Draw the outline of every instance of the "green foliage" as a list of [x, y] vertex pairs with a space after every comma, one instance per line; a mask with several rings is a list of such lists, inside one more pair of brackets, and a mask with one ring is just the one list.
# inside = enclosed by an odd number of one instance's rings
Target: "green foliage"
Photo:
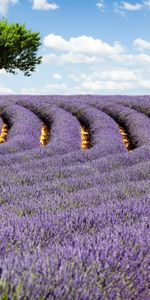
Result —
[[35, 71], [36, 64], [40, 64], [42, 57], [37, 57], [36, 54], [39, 47], [41, 45], [40, 41], [40, 37], [38, 32], [33, 32], [25, 28], [25, 24], [20, 25], [17, 23], [13, 23], [9, 24], [7, 20], [3, 19], [0, 22], [0, 69], [4, 68], [8, 72], [16, 74], [16, 68], [24, 72], [24, 75], [29, 76], [31, 75], [31, 72]]
[[22, 284], [21, 282], [19, 283], [18, 284], [15, 288], [11, 298], [9, 296], [9, 292], [10, 286], [9, 282], [8, 282], [4, 280], [0, 280], [0, 300], [17, 300], [21, 299]]

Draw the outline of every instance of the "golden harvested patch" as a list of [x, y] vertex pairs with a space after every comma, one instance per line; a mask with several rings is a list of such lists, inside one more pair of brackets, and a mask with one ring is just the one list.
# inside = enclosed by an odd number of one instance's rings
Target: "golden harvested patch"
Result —
[[119, 126], [121, 135], [122, 135], [123, 141], [126, 147], [129, 151], [133, 149], [134, 148], [132, 143], [128, 136], [128, 135], [125, 128], [121, 126]]
[[40, 144], [45, 146], [46, 145], [48, 144], [49, 138], [49, 127], [45, 124], [44, 123], [41, 130], [40, 143]]
[[0, 143], [2, 143], [6, 141], [8, 133], [8, 125], [4, 123], [2, 127], [2, 128], [0, 136]]
[[84, 150], [88, 149], [90, 146], [90, 135], [89, 131], [85, 126], [81, 126], [80, 132], [81, 138], [81, 149]]

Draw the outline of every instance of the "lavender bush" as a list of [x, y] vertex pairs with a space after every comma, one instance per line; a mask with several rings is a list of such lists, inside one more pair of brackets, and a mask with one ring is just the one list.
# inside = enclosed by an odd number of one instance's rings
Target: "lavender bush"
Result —
[[[150, 97], [104, 96], [0, 96], [0, 130], [5, 121], [9, 127], [7, 140], [0, 144], [0, 221], [0, 300], [43, 300], [50, 299], [73, 300], [126, 299], [150, 300], [150, 286], [149, 282], [150, 270], [150, 174]], [[81, 129], [83, 125], [88, 129], [90, 138], [89, 148], [83, 151], [81, 145]], [[43, 124], [47, 124], [49, 131], [49, 140], [46, 146], [40, 145], [40, 137]], [[128, 151], [120, 131], [120, 125], [125, 129], [127, 138], [133, 143], [133, 149]]]

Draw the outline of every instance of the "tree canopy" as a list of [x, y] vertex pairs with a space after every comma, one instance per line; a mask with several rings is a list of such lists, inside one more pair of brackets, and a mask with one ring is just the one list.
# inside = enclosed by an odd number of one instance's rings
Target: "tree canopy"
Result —
[[0, 69], [4, 68], [8, 72], [15, 74], [17, 74], [16, 69], [20, 70], [24, 72], [24, 75], [29, 76], [31, 75], [31, 72], [35, 71], [36, 64], [40, 64], [42, 58], [41, 56], [37, 57], [37, 51], [40, 45], [41, 45], [40, 40], [39, 32], [33, 32], [29, 29], [26, 29], [25, 24], [20, 25], [17, 23], [10, 23], [5, 19], [0, 20]]

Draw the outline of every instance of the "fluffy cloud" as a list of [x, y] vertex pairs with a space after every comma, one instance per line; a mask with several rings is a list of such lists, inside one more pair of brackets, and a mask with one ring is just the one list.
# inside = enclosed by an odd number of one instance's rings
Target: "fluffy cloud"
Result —
[[44, 39], [44, 46], [55, 50], [71, 52], [92, 54], [110, 54], [123, 52], [123, 49], [119, 42], [115, 42], [113, 47], [108, 44], [99, 39], [94, 39], [93, 37], [87, 36], [72, 37], [68, 40], [66, 40], [62, 37], [58, 35], [52, 34], [48, 34]]
[[[108, 64], [115, 64], [115, 66], [122, 65], [122, 67], [131, 66], [141, 65], [145, 66], [146, 65], [150, 66], [150, 55], [144, 53], [136, 54], [131, 54], [124, 50], [123, 46], [117, 42], [114, 43], [114, 47], [108, 44], [99, 39], [94, 39], [93, 37], [83, 36], [74, 38], [70, 38], [67, 42], [63, 37], [52, 34], [50, 34], [44, 38], [44, 45], [45, 47], [53, 49], [53, 53], [43, 55], [43, 62], [47, 64], [52, 64], [63, 65], [65, 64], [92, 65], [90, 64], [102, 66]], [[141, 50], [146, 49], [150, 49], [150, 43], [140, 38], [137, 39], [132, 42], [137, 48]]]
[[144, 3], [143, 2], [141, 3], [134, 3], [134, 4], [130, 2], [122, 1], [121, 1], [120, 5], [116, 0], [113, 4], [113, 8], [114, 12], [118, 13], [123, 16], [125, 16], [125, 12], [130, 11], [128, 12], [133, 12], [138, 11], [146, 7]]
[[[61, 65], [61, 74], [63, 71], [63, 79], [59, 73], [54, 73], [52, 77], [53, 80], [48, 84], [37, 89], [25, 89], [20, 92], [22, 93], [27, 94], [133, 94], [141, 92], [147, 94], [150, 92], [150, 72], [150, 55], [143, 52], [143, 49], [149, 49], [150, 43], [140, 38], [133, 41], [133, 45], [137, 47], [138, 51], [140, 47], [140, 53], [135, 53], [124, 48], [118, 41], [111, 45], [101, 40], [86, 36], [72, 37], [68, 40], [59, 35], [49, 34], [44, 40], [45, 51], [51, 49], [51, 53], [43, 55], [43, 62], [46, 64], [53, 64], [52, 68], [57, 65]], [[61, 80], [59, 85], [55, 80]]]
[[47, 0], [33, 0], [33, 4], [32, 7], [33, 9], [42, 10], [55, 10], [59, 8], [59, 6], [55, 3], [48, 3]]
[[150, 55], [142, 53], [140, 54], [135, 55], [131, 54], [119, 55], [114, 57], [114, 63], [115, 61], [118, 65], [118, 63], [122, 65], [125, 65], [133, 67], [134, 66], [141, 66], [139, 67], [143, 66], [145, 69], [146, 65], [149, 69], [150, 67]]
[[103, 69], [100, 71], [93, 72], [90, 74], [83, 73], [78, 76], [78, 79], [81, 84], [80, 89], [86, 93], [105, 92], [105, 93], [119, 91], [126, 91], [130, 89], [134, 89], [137, 88], [141, 79], [136, 71], [131, 71], [125, 68], [116, 68], [112, 69], [108, 67], [109, 68], [105, 68], [103, 65]]
[[5, 94], [13, 94], [13, 92], [9, 87], [8, 89], [5, 85], [1, 84], [0, 87], [0, 94], [4, 95]]
[[127, 94], [125, 93], [135, 94], [135, 93], [138, 89], [145, 90], [150, 90], [150, 81], [145, 79], [145, 74], [139, 73], [139, 71], [135, 70], [134, 71], [130, 71], [126, 69], [116, 69], [112, 70], [107, 70], [100, 72], [94, 73], [88, 76], [84, 76], [87, 74], [81, 74], [80, 80], [81, 84], [80, 88], [82, 92], [87, 93], [98, 93], [113, 94], [122, 93]]
[[54, 73], [53, 76], [54, 79], [57, 80], [61, 80], [62, 78], [61, 74], [57, 73]]
[[[132, 70], [124, 67], [123, 68], [107, 66], [103, 65], [100, 70], [99, 66], [95, 67], [89, 67], [88, 71], [84, 72], [84, 73], [76, 71], [75, 73], [66, 74], [63, 79], [63, 82], [60, 84], [50, 82], [50, 83], [40, 88], [24, 89], [20, 90], [22, 94], [119, 94], [135, 94], [138, 90], [147, 91], [147, 93], [150, 89], [150, 80], [146, 79], [145, 73], [144, 69], [142, 70], [136, 68]], [[147, 79], [150, 75], [147, 71]]]
[[99, 62], [103, 62], [104, 60], [109, 58], [112, 59], [115, 55], [119, 55], [125, 51], [119, 42], [115, 42], [113, 46], [110, 45], [104, 42], [100, 39], [94, 39], [93, 37], [87, 36], [71, 37], [68, 41], [61, 36], [53, 34], [50, 34], [44, 38], [44, 47], [53, 49], [53, 53], [43, 55], [43, 61], [44, 63], [67, 64], [65, 63], [72, 64], [90, 64]]
[[143, 91], [145, 90], [146, 91], [150, 90], [150, 81], [145, 79], [141, 77], [140, 77], [135, 81], [126, 81], [102, 80], [96, 79], [98, 80], [90, 80], [84, 79], [86, 80], [81, 80], [80, 85], [79, 83], [72, 86], [70, 86], [68, 82], [68, 84], [64, 83], [60, 84], [54, 84], [50, 83], [43, 87], [39, 88], [37, 88], [21, 89], [21, 94], [29, 94], [33, 95], [37, 94], [58, 95], [65, 94], [63, 95], [71, 94], [69, 95], [80, 94], [129, 94], [133, 94], [137, 93], [138, 89]]
[[18, 3], [18, 0], [0, 0], [0, 15], [2, 16], [6, 16], [7, 14], [8, 8], [10, 4], [14, 4], [14, 5]]
[[81, 53], [77, 53], [67, 52], [69, 53], [59, 55], [53, 54], [52, 53], [47, 55], [43, 55], [43, 59], [42, 59], [44, 63], [64, 64], [68, 63], [71, 64], [88, 64], [97, 62], [97, 60], [96, 56], [91, 56], [85, 55]]
[[100, 9], [102, 11], [104, 11], [105, 7], [104, 1], [102, 0], [101, 0], [96, 4], [96, 8], [97, 6], [99, 10]]
[[134, 40], [133, 44], [141, 49], [150, 49], [150, 42], [147, 41], [140, 38], [139, 38], [135, 40]]
[[[131, 54], [124, 50], [120, 43], [116, 42], [114, 46], [112, 46], [104, 42], [99, 39], [95, 39], [91, 37], [83, 36], [82, 37], [70, 38], [69, 41], [63, 39], [63, 37], [51, 34], [44, 38], [44, 43], [45, 47], [52, 48], [54, 53], [47, 54], [43, 55], [43, 62], [46, 63], [62, 65], [65, 64], [86, 64], [88, 65], [93, 64], [97, 64], [102, 65], [108, 63], [113, 64], [111, 63], [133, 66], [138, 64], [143, 65], [147, 64], [150, 65], [150, 55], [144, 53], [136, 54]], [[132, 42], [135, 46], [141, 50], [146, 49], [150, 49], [150, 43], [140, 38], [137, 39]]]
[[37, 88], [25, 88], [21, 89], [21, 94], [28, 94], [32, 95], [39, 94], [39, 95], [41, 94], [45, 95], [43, 94], [65, 94], [67, 91], [67, 85], [64, 83], [60, 84], [56, 84], [50, 83], [44, 86], [45, 87]]
[[107, 70], [100, 72], [98, 77], [102, 80], [111, 81], [109, 80], [114, 81], [123, 81], [121, 82], [128, 81], [135, 81], [139, 78], [138, 77], [133, 71], [125, 69], [126, 68], [122, 69], [124, 68], [121, 69], [119, 68], [117, 69], [111, 70]]
[[134, 84], [136, 83], [128, 82], [119, 82], [119, 83], [112, 81], [92, 81], [90, 82], [86, 82], [82, 83], [82, 87], [87, 93], [90, 92], [90, 93], [97, 92], [103, 92], [101, 91], [108, 92], [108, 91], [111, 92], [116, 91], [116, 93], [122, 91], [124, 91], [138, 87]]
[[128, 2], [123, 1], [122, 4], [122, 9], [124, 9], [130, 11], [134, 11], [141, 10], [143, 8], [143, 4], [137, 3], [133, 4]]
[[143, 9], [150, 9], [150, 0], [146, 0], [148, 1], [142, 1], [134, 3], [125, 1], [121, 1], [120, 5], [116, 0], [113, 4], [113, 8], [114, 12], [116, 12], [122, 15], [123, 17], [127, 11], [132, 12], [139, 11]]
[[145, 65], [146, 63], [147, 67], [150, 67], [150, 55], [145, 54], [141, 53], [143, 54], [135, 55], [137, 56], [133, 57], [133, 63], [135, 59], [135, 63]]
[[[118, 1], [112, 1], [112, 5], [111, 6], [113, 7], [113, 11], [120, 14], [120, 15], [125, 16], [125, 14], [127, 11], [130, 12], [134, 12], [139, 11], [143, 9], [150, 9], [150, 0], [137, 0], [136, 4], [135, 2], [134, 4], [133, 1], [122, 1], [116, 0]], [[100, 9], [101, 11], [105, 11], [106, 5], [104, 2], [104, 0], [100, 0], [96, 5], [96, 7]]]

